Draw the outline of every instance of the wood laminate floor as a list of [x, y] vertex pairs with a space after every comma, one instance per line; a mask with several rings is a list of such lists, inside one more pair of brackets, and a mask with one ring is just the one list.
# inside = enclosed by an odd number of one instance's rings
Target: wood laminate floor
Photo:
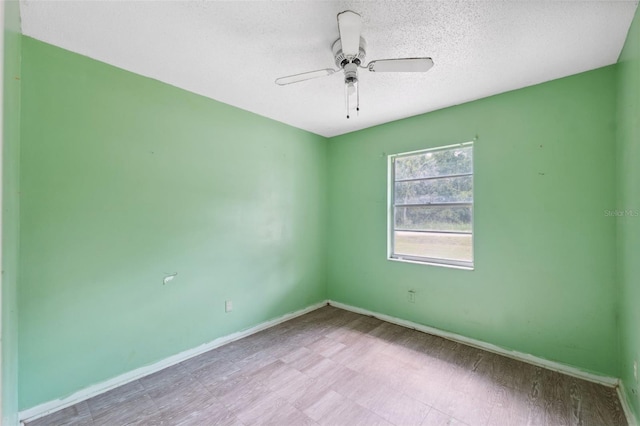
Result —
[[581, 380], [427, 334], [387, 323], [380, 320], [327, 306], [259, 333], [224, 346], [32, 422], [28, 426], [53, 425], [318, 425], [627, 425], [614, 389]]

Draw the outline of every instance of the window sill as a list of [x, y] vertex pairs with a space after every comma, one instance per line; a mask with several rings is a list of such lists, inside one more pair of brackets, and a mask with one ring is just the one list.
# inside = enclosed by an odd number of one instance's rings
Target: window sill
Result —
[[475, 270], [475, 266], [465, 266], [434, 262], [414, 260], [410, 259], [399, 258], [391, 257], [387, 257], [387, 260], [398, 262], [425, 265], [436, 266], [454, 269], [467, 270], [471, 271]]

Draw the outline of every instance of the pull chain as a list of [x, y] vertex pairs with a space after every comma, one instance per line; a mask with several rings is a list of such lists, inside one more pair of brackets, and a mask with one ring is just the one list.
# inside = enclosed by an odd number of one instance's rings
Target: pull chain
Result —
[[359, 81], [355, 84], [357, 84], [356, 89], [357, 102], [356, 107], [357, 116], [359, 116], [359, 93], [360, 83]]
[[345, 84], [345, 91], [346, 107], [347, 114], [346, 116], [348, 120], [350, 118], [349, 111], [349, 97], [348, 88], [348, 84]]

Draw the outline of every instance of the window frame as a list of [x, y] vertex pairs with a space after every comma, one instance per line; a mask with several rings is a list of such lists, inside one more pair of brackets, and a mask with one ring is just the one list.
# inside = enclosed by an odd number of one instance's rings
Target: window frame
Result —
[[[466, 142], [388, 155], [387, 216], [387, 256], [388, 260], [470, 270], [475, 269], [475, 256], [474, 219], [475, 192], [474, 141]], [[471, 210], [471, 232], [447, 231], [420, 231], [422, 232], [462, 234], [471, 234], [471, 261], [466, 261], [451, 259], [426, 257], [400, 254], [395, 254], [395, 232], [403, 230], [395, 227], [395, 183], [404, 181], [419, 180], [431, 180], [470, 175], [472, 182], [472, 201], [468, 202], [412, 204], [406, 204], [397, 206], [417, 206], [436, 207], [444, 205], [449, 206], [469, 206]], [[395, 159], [452, 149], [472, 147], [471, 174], [460, 174], [414, 179], [402, 179], [396, 182], [395, 175]]]

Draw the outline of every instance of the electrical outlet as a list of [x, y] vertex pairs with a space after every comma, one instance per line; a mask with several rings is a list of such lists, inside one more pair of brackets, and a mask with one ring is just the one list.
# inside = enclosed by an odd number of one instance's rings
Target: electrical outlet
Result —
[[636, 360], [634, 360], [633, 368], [634, 378], [637, 383], [638, 381], [638, 361]]
[[226, 301], [225, 302], [225, 312], [231, 312], [233, 310], [233, 306], [232, 301], [228, 300]]
[[411, 303], [415, 303], [415, 300], [416, 294], [415, 290], [409, 290], [408, 293], [408, 301]]

